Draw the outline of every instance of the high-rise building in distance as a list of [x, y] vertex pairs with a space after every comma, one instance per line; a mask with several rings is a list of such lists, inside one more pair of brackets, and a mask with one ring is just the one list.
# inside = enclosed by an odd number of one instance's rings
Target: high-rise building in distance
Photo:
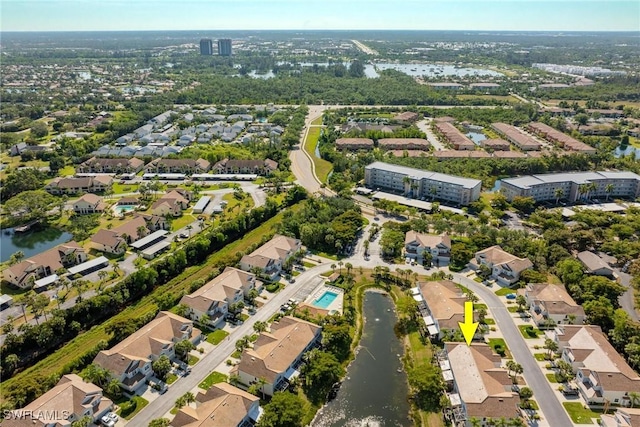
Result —
[[219, 39], [218, 42], [218, 54], [221, 56], [231, 56], [232, 54], [232, 43], [231, 39]]
[[213, 55], [213, 44], [211, 39], [201, 39], [200, 42], [200, 54], [203, 55]]

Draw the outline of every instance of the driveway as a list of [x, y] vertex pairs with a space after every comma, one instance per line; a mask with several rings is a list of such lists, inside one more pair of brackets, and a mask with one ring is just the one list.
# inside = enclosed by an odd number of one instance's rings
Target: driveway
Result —
[[434, 148], [437, 151], [447, 150], [443, 143], [441, 143], [433, 132], [430, 127], [432, 120], [430, 117], [425, 119], [417, 122], [416, 125], [421, 131], [425, 133], [429, 142]]

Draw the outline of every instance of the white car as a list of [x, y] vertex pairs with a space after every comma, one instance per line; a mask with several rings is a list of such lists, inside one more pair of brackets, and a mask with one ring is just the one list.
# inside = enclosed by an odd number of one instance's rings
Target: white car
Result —
[[111, 412], [101, 417], [101, 422], [104, 426], [109, 427], [114, 427], [118, 420], [118, 415], [112, 412]]

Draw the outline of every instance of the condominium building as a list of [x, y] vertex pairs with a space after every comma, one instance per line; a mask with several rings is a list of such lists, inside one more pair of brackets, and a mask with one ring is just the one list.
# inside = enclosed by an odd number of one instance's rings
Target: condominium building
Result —
[[459, 330], [459, 322], [464, 322], [464, 305], [468, 298], [454, 282], [447, 280], [438, 281], [421, 282], [417, 285], [425, 305], [423, 316], [424, 321], [430, 334], [439, 338], [443, 337], [445, 331], [449, 331]]
[[494, 130], [502, 135], [510, 142], [515, 145], [523, 151], [531, 151], [540, 150], [542, 145], [530, 136], [522, 132], [514, 126], [503, 123], [493, 123], [491, 126]]
[[576, 382], [581, 395], [588, 404], [603, 404], [607, 401], [614, 405], [629, 406], [631, 402], [631, 393], [640, 393], [640, 377], [628, 364], [609, 342], [606, 336], [597, 325], [561, 325], [553, 331], [547, 332], [547, 336], [556, 342], [562, 354], [562, 359], [571, 364], [576, 375]]
[[502, 180], [501, 188], [507, 199], [511, 201], [516, 197], [531, 197], [537, 201], [558, 200], [568, 200], [571, 204], [581, 198], [606, 198], [613, 197], [636, 198], [640, 196], [640, 175], [627, 171], [602, 171], [600, 172], [577, 172], [536, 175], [530, 175]]
[[297, 252], [303, 248], [300, 240], [280, 235], [275, 235], [272, 239], [248, 255], [243, 256], [240, 262], [240, 269], [253, 272], [256, 269], [266, 276], [273, 280], [278, 276], [284, 264]]
[[480, 197], [481, 185], [480, 180], [466, 178], [434, 172], [380, 162], [375, 162], [365, 167], [365, 183], [367, 187], [389, 190], [406, 194], [416, 198], [431, 198], [462, 205], [467, 205], [475, 201]]
[[219, 56], [231, 56], [232, 54], [232, 40], [230, 39], [219, 39], [217, 43], [218, 43], [218, 52]]
[[205, 38], [200, 40], [200, 54], [203, 55], [213, 55], [213, 43], [211, 39]]

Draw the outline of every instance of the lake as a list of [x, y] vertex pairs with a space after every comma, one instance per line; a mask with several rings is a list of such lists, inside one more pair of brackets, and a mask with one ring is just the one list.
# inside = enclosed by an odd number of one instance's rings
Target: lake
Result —
[[614, 157], [618, 158], [622, 156], [622, 155], [629, 156], [635, 152], [635, 157], [636, 159], [640, 159], [640, 148], [636, 148], [632, 146], [629, 145], [625, 150], [623, 150], [619, 147], [618, 146], [614, 152]]
[[364, 314], [364, 326], [363, 333], [355, 360], [348, 367], [345, 379], [335, 399], [322, 408], [312, 423], [312, 427], [381, 427], [412, 426], [409, 416], [410, 408], [407, 400], [408, 388], [406, 373], [396, 371], [403, 367], [400, 358], [403, 354], [403, 345], [394, 332], [396, 317], [392, 300], [388, 295], [374, 291], [367, 291], [364, 296], [363, 310]]
[[[25, 255], [25, 259], [38, 254], [54, 247], [59, 244], [72, 240], [72, 234], [56, 228], [45, 228], [47, 229], [35, 230], [24, 233], [13, 234], [13, 229], [2, 230], [0, 234], [0, 262], [4, 262], [10, 258], [12, 254], [18, 251], [22, 251]], [[9, 231], [11, 234], [4, 234]]]

